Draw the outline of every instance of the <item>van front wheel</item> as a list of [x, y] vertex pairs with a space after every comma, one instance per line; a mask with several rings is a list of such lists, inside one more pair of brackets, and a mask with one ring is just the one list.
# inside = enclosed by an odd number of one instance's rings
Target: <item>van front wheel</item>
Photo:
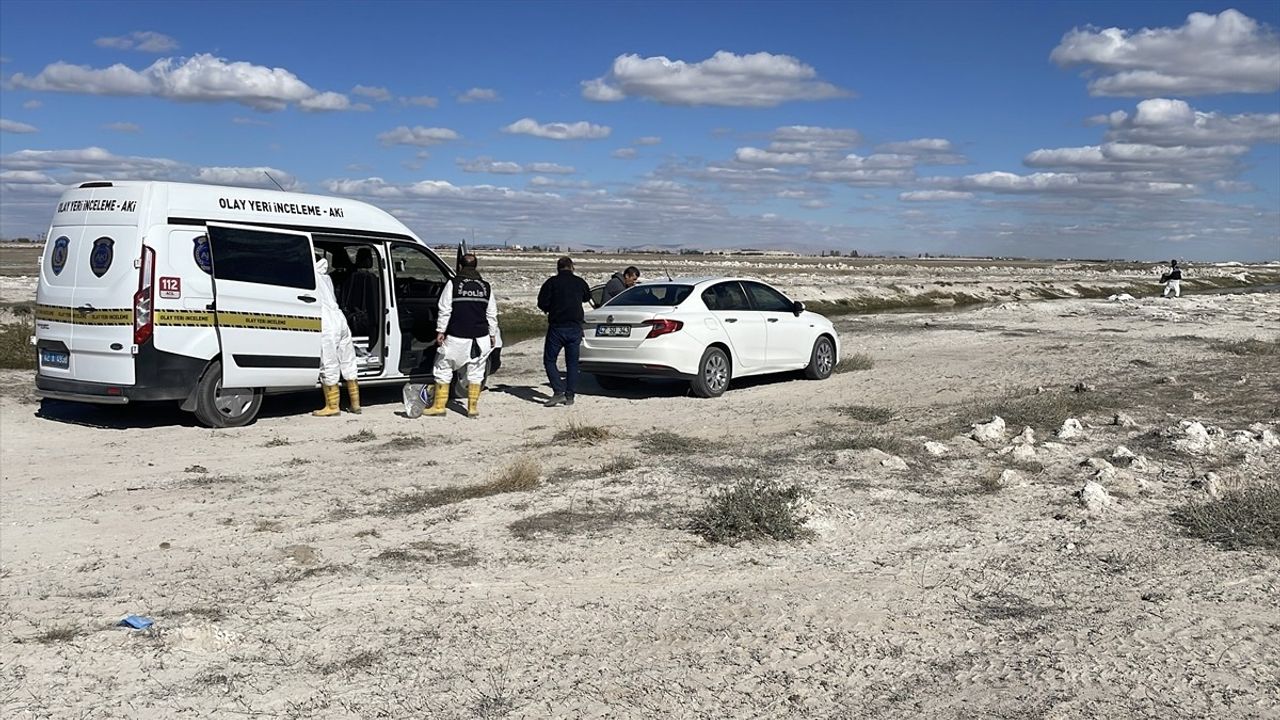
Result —
[[214, 361], [209, 366], [198, 384], [196, 392], [195, 414], [202, 424], [214, 428], [240, 427], [251, 423], [256, 417], [261, 407], [263, 398], [261, 390], [248, 388], [222, 388], [222, 369], [220, 361]]

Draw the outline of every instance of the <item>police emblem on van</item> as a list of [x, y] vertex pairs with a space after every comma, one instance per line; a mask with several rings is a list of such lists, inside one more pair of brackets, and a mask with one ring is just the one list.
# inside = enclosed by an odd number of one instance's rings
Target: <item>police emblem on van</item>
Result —
[[212, 274], [212, 261], [208, 235], [202, 235], [194, 238], [193, 258], [196, 264], [205, 274]]
[[94, 241], [89, 258], [91, 271], [100, 279], [110, 269], [114, 256], [114, 240], [106, 236], [98, 238]]
[[69, 238], [65, 236], [61, 236], [55, 240], [50, 260], [51, 268], [55, 276], [60, 274], [65, 266], [68, 257], [69, 245]]

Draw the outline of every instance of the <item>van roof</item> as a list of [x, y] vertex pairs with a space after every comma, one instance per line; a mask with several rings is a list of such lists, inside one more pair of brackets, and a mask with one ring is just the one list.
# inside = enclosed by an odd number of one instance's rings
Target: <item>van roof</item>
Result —
[[[151, 202], [152, 222], [193, 221], [218, 221], [234, 223], [383, 232], [421, 240], [401, 222], [389, 213], [371, 204], [347, 198], [244, 187], [161, 181], [88, 181], [63, 193], [59, 212], [68, 202], [78, 199], [126, 196]], [[72, 205], [64, 212], [75, 213], [78, 207]]]

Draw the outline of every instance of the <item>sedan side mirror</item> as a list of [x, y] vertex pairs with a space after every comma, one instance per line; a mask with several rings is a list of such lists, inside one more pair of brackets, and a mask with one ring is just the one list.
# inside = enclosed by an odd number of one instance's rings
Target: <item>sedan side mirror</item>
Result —
[[803, 302], [799, 301], [794, 301], [792, 307], [792, 311], [797, 317], [804, 312], [805, 308]]

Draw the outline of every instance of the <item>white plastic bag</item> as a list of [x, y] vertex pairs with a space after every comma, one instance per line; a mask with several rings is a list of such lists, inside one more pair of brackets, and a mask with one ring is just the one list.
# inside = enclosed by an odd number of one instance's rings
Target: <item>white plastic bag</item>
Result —
[[402, 389], [402, 398], [406, 417], [413, 419], [421, 417], [425, 408], [432, 404], [434, 393], [434, 384], [416, 384], [410, 383], [404, 385]]

